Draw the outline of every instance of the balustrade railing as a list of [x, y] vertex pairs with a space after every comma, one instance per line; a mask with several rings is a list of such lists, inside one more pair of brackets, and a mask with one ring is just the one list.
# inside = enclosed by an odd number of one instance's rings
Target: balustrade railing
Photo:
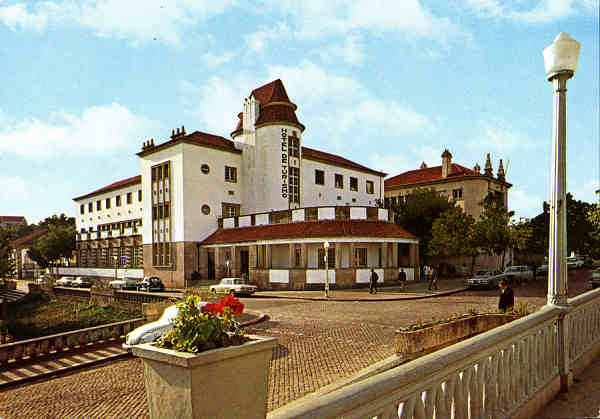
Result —
[[278, 409], [268, 415], [268, 419], [299, 418], [388, 418], [417, 419], [450, 418], [508, 418], [531, 396], [558, 376], [557, 341], [557, 320], [560, 310], [552, 307], [546, 307], [533, 314], [367, 379], [320, 397], [296, 402], [291, 406]]
[[569, 346], [569, 358], [571, 363], [577, 360], [590, 349], [591, 346], [600, 342], [600, 288], [586, 293], [569, 300], [570, 310], [568, 314]]
[[4, 368], [10, 363], [59, 352], [66, 352], [105, 341], [122, 339], [129, 332], [140, 325], [144, 322], [143, 317], [84, 329], [83, 329], [21, 341], [0, 345], [0, 368]]

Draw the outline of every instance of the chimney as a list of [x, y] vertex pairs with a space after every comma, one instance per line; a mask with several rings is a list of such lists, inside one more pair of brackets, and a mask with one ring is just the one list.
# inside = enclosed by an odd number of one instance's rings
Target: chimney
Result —
[[500, 161], [497, 174], [498, 179], [502, 181], [505, 181], [505, 172], [503, 166], [503, 162], [501, 158]]
[[425, 164], [424, 160], [420, 166], [420, 169], [426, 169], [428, 167], [426, 163]]
[[441, 157], [442, 157], [442, 178], [447, 178], [452, 172], [451, 159], [452, 161], [452, 154], [447, 150], [449, 149], [445, 149]]
[[485, 175], [493, 177], [493, 168], [492, 168], [490, 155], [488, 152], [487, 155], [484, 172]]

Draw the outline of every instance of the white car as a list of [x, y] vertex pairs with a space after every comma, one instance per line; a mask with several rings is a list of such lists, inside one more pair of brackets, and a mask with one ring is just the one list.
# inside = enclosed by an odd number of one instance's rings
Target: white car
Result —
[[583, 260], [576, 257], [568, 257], [567, 260], [567, 268], [570, 269], [576, 269], [583, 268], [584, 264]]
[[519, 283], [528, 281], [530, 279], [534, 279], [533, 272], [528, 266], [524, 265], [518, 266], [510, 266], [505, 269], [504, 275], [507, 280], [512, 283]]
[[92, 286], [92, 282], [88, 280], [83, 278], [84, 277], [78, 276], [71, 284], [71, 286], [81, 288], [89, 288]]
[[72, 284], [75, 279], [74, 277], [70, 276], [63, 276], [63, 277], [56, 281], [56, 285], [65, 287], [72, 286]]
[[467, 279], [467, 287], [470, 289], [477, 288], [481, 288], [496, 289], [498, 286], [498, 282], [502, 279], [503, 275], [502, 271], [496, 270], [481, 270], [477, 271], [473, 278]]
[[124, 277], [126, 278], [124, 278], [113, 280], [109, 282], [109, 287], [117, 289], [136, 289], [137, 285], [137, 282], [135, 278]]
[[239, 294], [250, 295], [256, 291], [257, 291], [257, 287], [249, 284], [245, 281], [239, 278], [222, 278], [219, 284], [210, 286], [208, 291], [215, 293], [225, 293], [231, 295], [235, 295]]

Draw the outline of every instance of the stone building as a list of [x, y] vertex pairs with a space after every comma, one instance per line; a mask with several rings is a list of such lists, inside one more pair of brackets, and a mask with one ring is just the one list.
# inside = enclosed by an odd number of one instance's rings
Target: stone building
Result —
[[0, 216], [0, 228], [5, 227], [15, 226], [18, 225], [24, 225], [28, 224], [24, 216]]

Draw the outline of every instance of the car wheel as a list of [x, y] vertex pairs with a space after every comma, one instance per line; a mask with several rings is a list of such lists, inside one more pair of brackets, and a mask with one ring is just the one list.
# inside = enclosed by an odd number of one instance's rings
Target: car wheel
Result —
[[229, 295], [231, 296], [235, 296], [235, 291], [232, 289], [229, 290]]
[[216, 294], [216, 289], [215, 288], [211, 288], [210, 291], [211, 292], [215, 294]]

